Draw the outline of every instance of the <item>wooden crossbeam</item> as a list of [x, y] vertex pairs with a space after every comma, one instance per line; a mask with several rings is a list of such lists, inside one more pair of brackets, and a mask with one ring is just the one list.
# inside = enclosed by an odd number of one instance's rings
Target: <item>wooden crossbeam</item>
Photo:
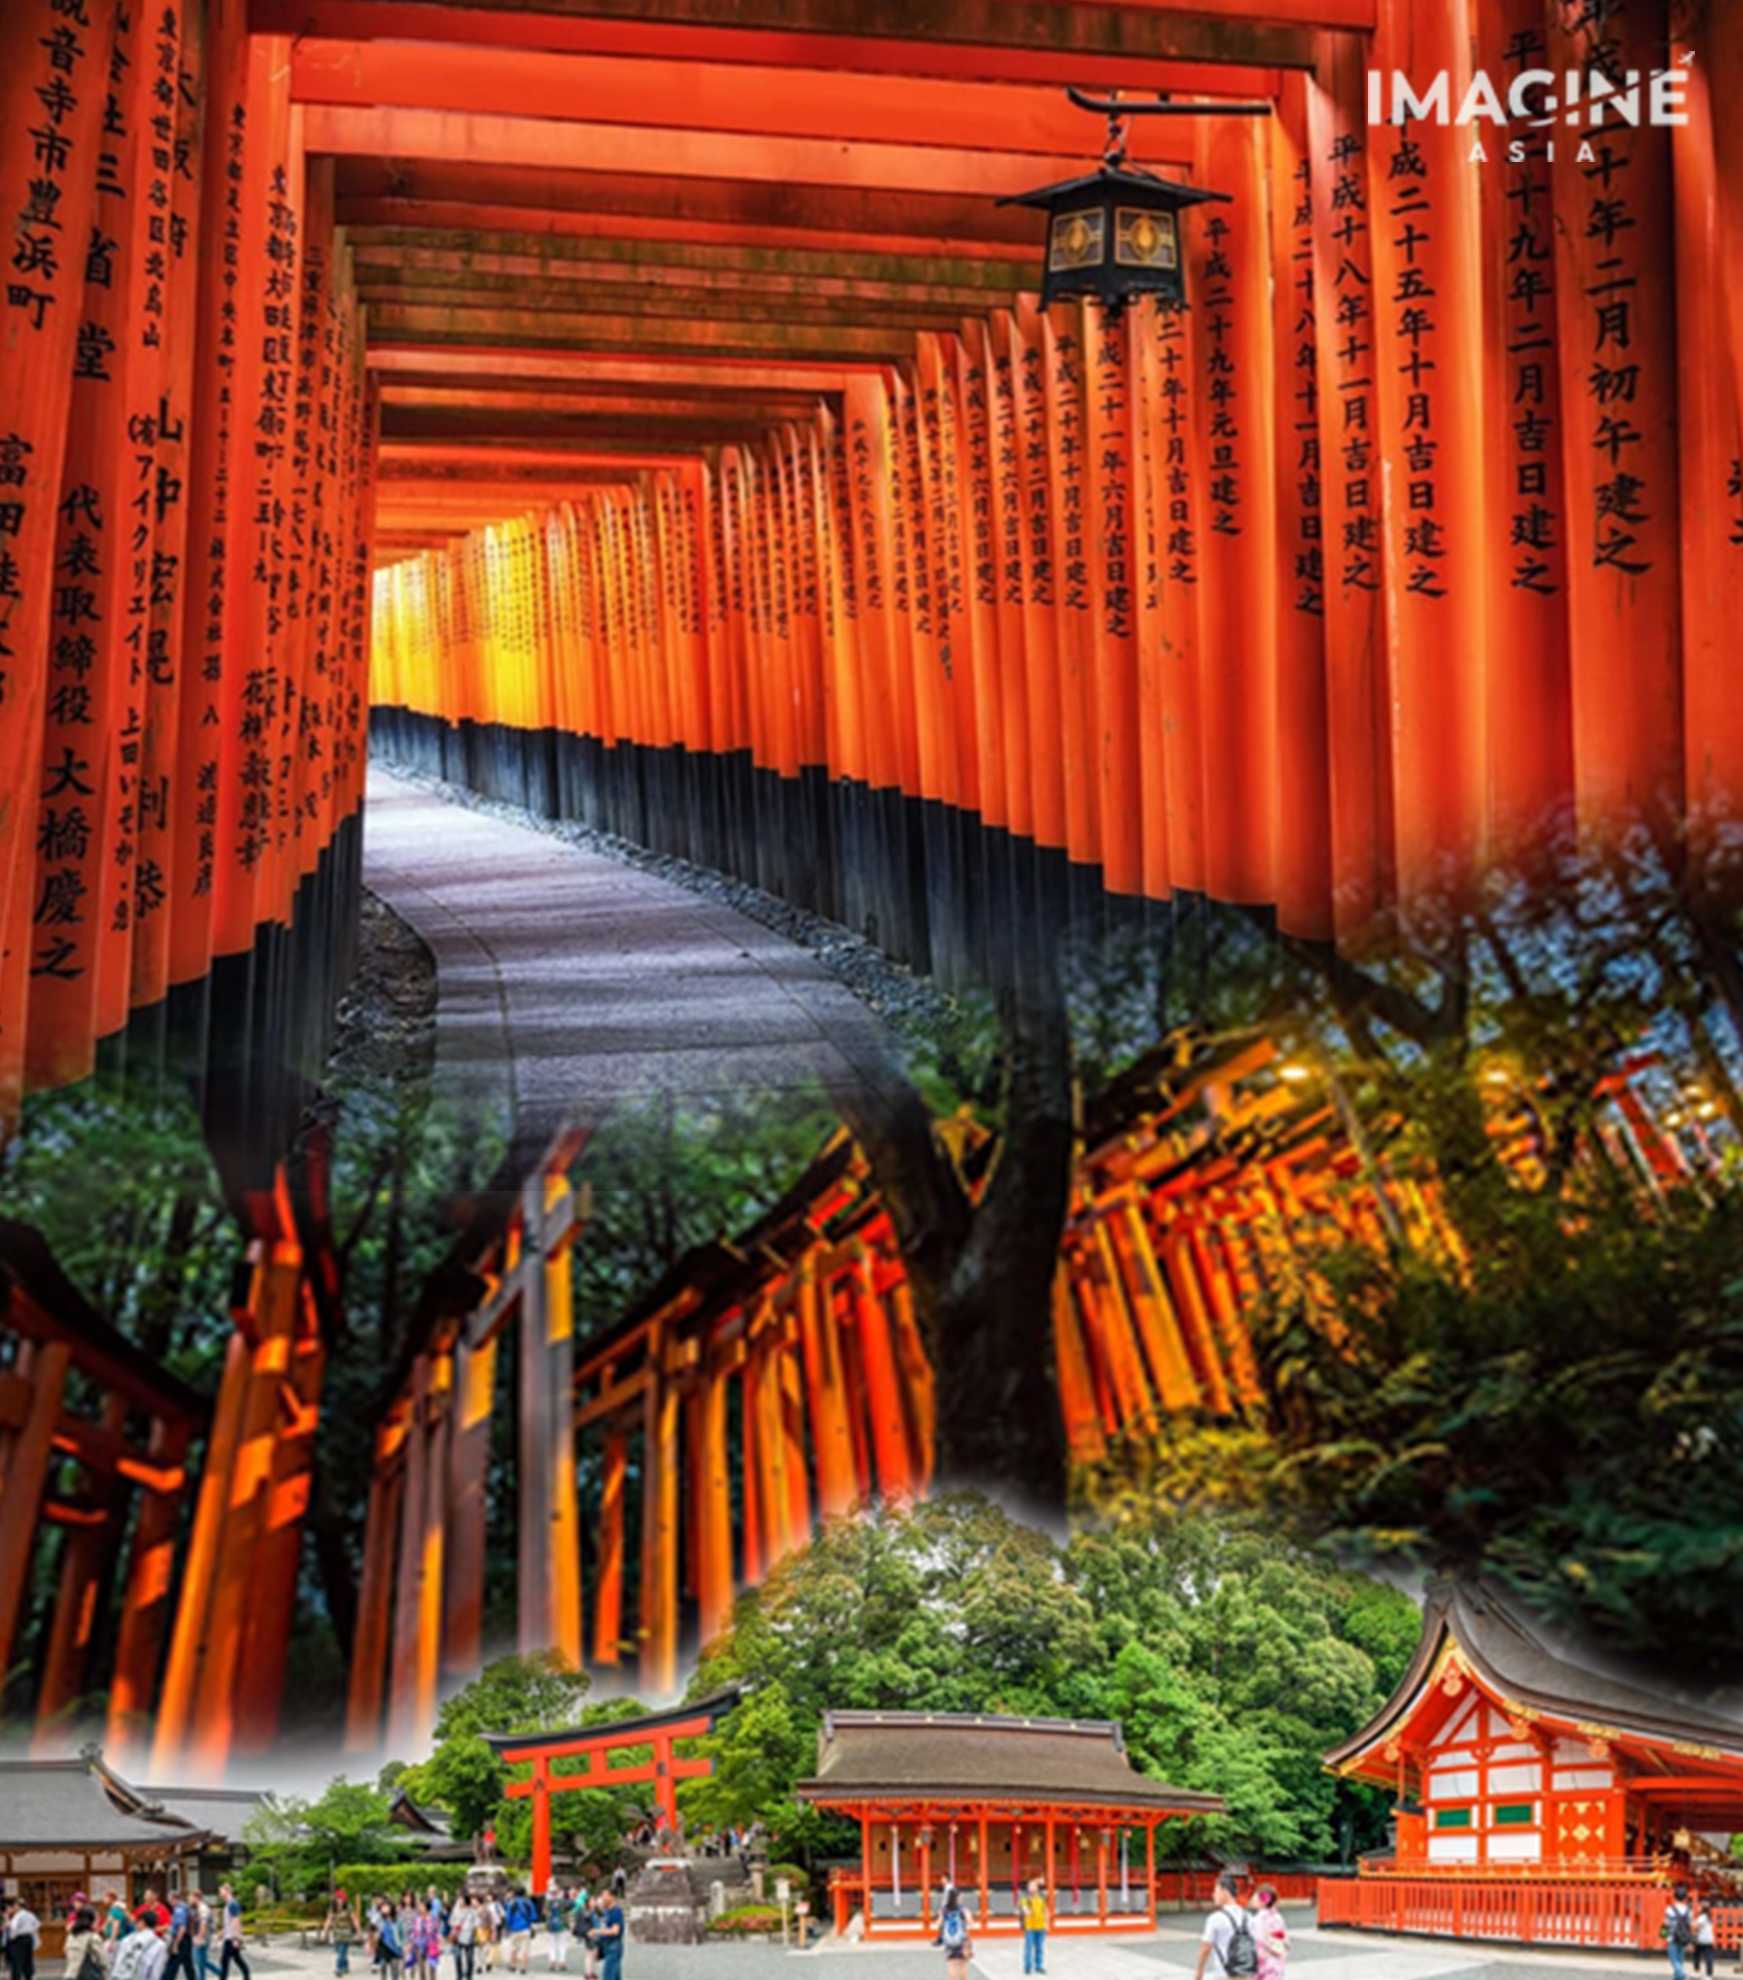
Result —
[[772, 278], [883, 282], [928, 291], [952, 288], [999, 300], [1033, 280], [1033, 254], [1017, 243], [1001, 243], [999, 252], [980, 257], [924, 252], [830, 251], [764, 241], [749, 243], [696, 240], [674, 222], [673, 230], [625, 235], [562, 232], [546, 227], [371, 224], [348, 229], [355, 265], [361, 269], [387, 257], [415, 267], [429, 257], [446, 257], [467, 266], [505, 265], [515, 271], [561, 280], [571, 269], [584, 280], [627, 279], [655, 270], [663, 282], [690, 278], [753, 284]]
[[[928, 146], [1055, 158], [1091, 150], [1099, 136], [1098, 126], [1054, 87], [863, 75], [844, 89], [837, 74], [788, 63], [770, 66], [575, 54], [446, 44], [299, 39], [292, 56], [292, 95], [304, 104], [358, 108], [393, 107], [569, 121], [580, 110], [606, 124], [758, 136], [910, 145], [920, 133]], [[1135, 140], [1140, 158], [1190, 162], [1190, 144], [1146, 131]]]
[[1222, 17], [1210, 18], [1205, 7], [1091, 5], [1017, 7], [1000, 0], [943, 0], [921, 12], [899, 0], [745, 0], [724, 26], [698, 4], [646, 5], [636, 0], [539, 10], [510, 4], [465, 7], [434, 0], [249, 0], [254, 32], [337, 40], [455, 41], [468, 45], [757, 65], [800, 60], [805, 67], [833, 72], [1179, 90], [1221, 88], [1250, 95], [1281, 68], [1313, 66], [1315, 24], [1371, 29], [1373, 0], [1316, 0], [1342, 19], [1318, 23], [1295, 12], [1289, 0], [1274, 8], [1239, 1]]

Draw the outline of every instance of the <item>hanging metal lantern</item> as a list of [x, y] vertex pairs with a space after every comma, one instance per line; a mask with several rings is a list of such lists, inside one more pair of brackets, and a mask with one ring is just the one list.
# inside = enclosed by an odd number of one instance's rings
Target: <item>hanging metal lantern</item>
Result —
[[1228, 201], [1230, 195], [1169, 180], [1130, 163], [1126, 153], [1127, 120], [1133, 115], [1269, 114], [1268, 103], [1178, 104], [1163, 98], [1152, 104], [1090, 99], [1074, 89], [1067, 92], [1073, 104], [1108, 116], [1108, 134], [1100, 169], [1087, 175], [1003, 199], [998, 204], [1034, 207], [1047, 212], [1048, 222], [1040, 301], [1043, 309], [1058, 296], [1085, 296], [1118, 313], [1133, 296], [1156, 295], [1165, 307], [1182, 307], [1187, 301], [1180, 215], [1195, 204]]

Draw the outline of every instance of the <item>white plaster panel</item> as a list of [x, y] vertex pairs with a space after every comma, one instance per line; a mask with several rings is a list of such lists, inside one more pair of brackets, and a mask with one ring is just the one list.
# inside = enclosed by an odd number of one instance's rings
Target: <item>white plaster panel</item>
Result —
[[1491, 1796], [1504, 1796], [1517, 1793], [1536, 1793], [1541, 1789], [1542, 1769], [1539, 1762], [1524, 1765], [1490, 1766], [1487, 1777], [1487, 1790]]
[[1487, 1853], [1489, 1861], [1535, 1861], [1542, 1855], [1541, 1835], [1538, 1830], [1509, 1830], [1491, 1832], [1487, 1838]]
[[1428, 1840], [1428, 1854], [1430, 1862], [1475, 1862], [1478, 1855], [1478, 1837], [1474, 1834], [1449, 1833], [1430, 1836]]
[[1590, 1766], [1582, 1768], [1555, 1768], [1553, 1775], [1553, 1786], [1556, 1791], [1607, 1789], [1613, 1785], [1612, 1769], [1604, 1766]]
[[1430, 1799], [1442, 1802], [1468, 1800], [1478, 1793], [1478, 1771], [1474, 1768], [1448, 1769], [1437, 1767], [1430, 1772]]

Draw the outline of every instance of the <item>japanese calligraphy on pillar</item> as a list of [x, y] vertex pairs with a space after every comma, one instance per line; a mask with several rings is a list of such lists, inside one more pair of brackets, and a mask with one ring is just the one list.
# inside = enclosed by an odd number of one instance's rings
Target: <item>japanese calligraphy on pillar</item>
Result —
[[[1484, 392], [1494, 403], [1485, 550], [1496, 567], [1489, 594], [1488, 843], [1505, 858], [1529, 857], [1552, 844], [1552, 813], [1572, 792], [1572, 735], [1568, 696], [1566, 548], [1553, 204], [1548, 127], [1516, 121], [1483, 173], [1487, 323], [1496, 361], [1485, 374]], [[1543, 75], [1549, 54], [1540, 0], [1479, 0], [1479, 66], [1529, 95], [1528, 71]]]
[[1094, 760], [1099, 771], [1100, 847], [1105, 883], [1113, 892], [1137, 897], [1143, 890], [1142, 754], [1136, 652], [1135, 546], [1131, 337], [1143, 331], [1129, 313], [1085, 308], [1084, 327], [1088, 348], [1086, 387], [1092, 543], [1091, 568], [1094, 670]]
[[1083, 403], [1085, 369], [1079, 309], [1059, 314], [1059, 326], [1044, 318], [1041, 328], [1048, 430], [1048, 465], [1053, 485], [1059, 604], [1057, 637], [1060, 734], [1063, 753], [1067, 850], [1074, 863], [1100, 864], [1098, 788], [1093, 742], [1096, 732], [1092, 615], [1094, 595], [1090, 566], [1086, 479], [1086, 439]]
[[43, 778], [44, 649], [65, 582], [58, 542], [73, 374], [81, 350], [99, 357], [85, 305], [88, 252], [97, 190], [115, 141], [103, 134], [116, 9], [113, 0], [17, 0], [0, 11], [0, 210], [7, 222], [0, 300], [6, 358], [0, 369], [0, 951], [16, 961], [0, 974], [0, 1119], [12, 1117], [22, 1084], [27, 1010], [35, 982], [50, 990], [79, 959], [62, 948], [68, 932], [46, 918], [60, 912], [60, 893], [46, 908], [38, 871], [36, 825], [50, 778]]
[[[1405, 915], [1430, 914], [1463, 886], [1480, 848], [1485, 799], [1486, 620], [1483, 587], [1483, 327], [1479, 173], [1467, 135], [1450, 124], [1421, 119], [1380, 126], [1373, 131], [1375, 347], [1385, 471], [1386, 590], [1398, 894]], [[1403, 0], [1381, 0], [1376, 45], [1380, 67], [1399, 67], [1402, 52], [1459, 83], [1472, 64], [1467, 0], [1449, 0], [1426, 21]]]
[[960, 476], [958, 483], [960, 582], [964, 594], [960, 610], [972, 663], [975, 771], [978, 807], [985, 822], [1001, 828], [1010, 823], [1007, 781], [1025, 774], [1022, 759], [1009, 754], [1004, 705], [1005, 687], [998, 618], [998, 560], [995, 535], [990, 392], [990, 348], [985, 325], [970, 325], [956, 348], [955, 386], [962, 417]]
[[1333, 914], [1340, 940], [1359, 943], [1372, 935], [1390, 891], [1392, 866], [1392, 785], [1389, 753], [1387, 664], [1380, 604], [1382, 575], [1373, 231], [1368, 130], [1362, 119], [1362, 50], [1340, 37], [1321, 73], [1307, 83], [1309, 157], [1313, 172], [1314, 307], [1317, 324], [1324, 535], [1327, 744], [1330, 777]]
[[1670, 132], [1647, 115], [1648, 78], [1668, 64], [1664, 7], [1649, 0], [1553, 0], [1548, 10], [1548, 69], [1580, 78], [1579, 128], [1559, 131], [1552, 161], [1566, 479], [1568, 590], [1576, 797], [1583, 820], [1596, 832], [1611, 833], [1633, 817], [1664, 821], [1681, 796], [1680, 589], [1676, 536], [1675, 337]]
[[1279, 319], [1280, 341], [1287, 364], [1287, 392], [1279, 396], [1278, 417], [1289, 439], [1285, 458], [1294, 496], [1290, 530], [1291, 578], [1287, 596], [1292, 610], [1319, 618], [1324, 614], [1325, 578], [1319, 376], [1315, 298], [1312, 165], [1305, 153], [1290, 168], [1286, 199], [1279, 202], [1288, 212], [1285, 264], [1278, 267], [1277, 278], [1284, 301]]
[[1024, 502], [1015, 385], [1015, 325], [1003, 311], [986, 328], [988, 481], [983, 491], [977, 483], [977, 498], [987, 505], [997, 648], [997, 694], [1002, 716], [1001, 764], [1010, 829], [1029, 838], [1036, 834], [1036, 814], [1030, 685], [1025, 636]]
[[129, 510], [136, 472], [126, 450], [135, 260], [140, 120], [147, 70], [138, 62], [132, 15], [119, 16], [109, 52], [93, 215], [87, 241], [72, 364], [72, 390], [54, 560], [36, 869], [27, 1068], [34, 1083], [57, 1084], [89, 1071], [97, 1037], [123, 1022], [128, 974], [126, 952], [136, 851], [132, 790], [138, 772], [125, 753], [136, 745], [138, 694], [130, 673], [129, 631], [142, 646], [142, 628], [128, 625], [127, 561], [134, 548], [149, 554], [150, 518], [134, 526]]
[[1321, 424], [1321, 365], [1316, 301], [1315, 184], [1308, 127], [1306, 78], [1289, 77], [1279, 95], [1267, 155], [1271, 212], [1275, 512], [1277, 519], [1277, 836], [1276, 893], [1280, 927], [1315, 941], [1331, 937], [1330, 767], [1326, 735], [1324, 477]]
[[189, 412], [194, 375], [198, 273], [194, 245], [198, 236], [203, 97], [199, 30], [187, 14], [167, 4], [154, 11], [152, 100], [144, 275], [151, 299], [164, 305], [146, 312], [137, 332], [143, 345], [163, 340], [157, 399], [135, 397], [129, 416], [128, 439], [141, 485], [135, 496], [137, 518], [144, 477], [149, 476], [151, 537], [148, 568], [143, 544], [133, 557], [129, 631], [137, 622], [143, 592], [143, 724], [138, 790], [138, 859], [135, 871], [132, 993], [135, 1003], [153, 1004], [167, 989], [176, 766], [188, 535]]
[[1198, 383], [1205, 526], [1199, 604], [1202, 645], [1202, 727], [1206, 792], [1216, 794], [1205, 815], [1205, 884], [1223, 900], [1274, 901], [1277, 815], [1276, 601], [1279, 570], [1275, 484], [1272, 317], [1267, 298], [1270, 264], [1262, 128], [1247, 120], [1214, 120], [1197, 137], [1204, 180], [1233, 194], [1230, 203], [1204, 207], [1196, 218]]

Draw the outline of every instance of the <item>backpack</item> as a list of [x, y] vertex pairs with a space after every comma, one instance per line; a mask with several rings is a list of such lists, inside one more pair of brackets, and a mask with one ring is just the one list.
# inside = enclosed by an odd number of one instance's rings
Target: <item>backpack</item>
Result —
[[1222, 1956], [1223, 1972], [1230, 1976], [1255, 1976], [1258, 1968], [1258, 1955], [1248, 1919], [1244, 1912], [1232, 1913], [1234, 1921], [1232, 1935]]
[[106, 1980], [104, 1964], [94, 1942], [86, 1945], [74, 1980]]
[[958, 1948], [966, 1944], [968, 1935], [966, 1914], [959, 1908], [945, 1914], [941, 1922], [940, 1933], [941, 1942], [945, 1948]]
[[1686, 1905], [1672, 1905], [1669, 1915], [1670, 1941], [1679, 1948], [1686, 1948], [1694, 1942], [1695, 1935], [1692, 1908]]
[[[143, 1948], [136, 1934], [131, 1934], [117, 1945], [111, 1968], [111, 1980], [132, 1980], [142, 1966]], [[82, 1964], [78, 1980], [84, 1980], [84, 1968]], [[85, 1959], [91, 1958], [88, 1951]]]

